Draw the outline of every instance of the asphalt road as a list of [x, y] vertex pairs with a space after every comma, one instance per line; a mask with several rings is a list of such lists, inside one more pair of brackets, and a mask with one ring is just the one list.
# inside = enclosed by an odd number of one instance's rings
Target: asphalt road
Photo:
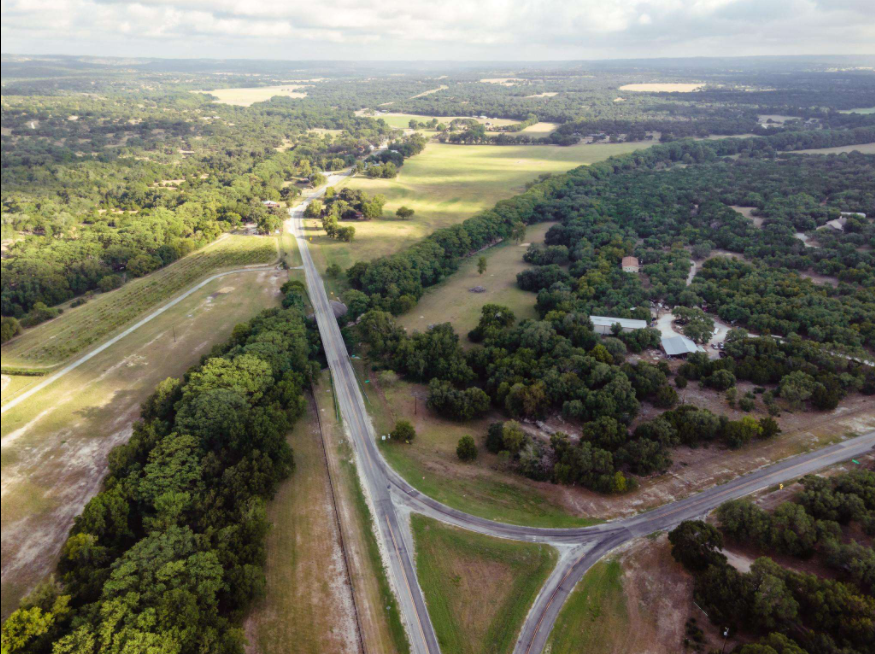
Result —
[[[297, 238], [309, 293], [331, 372], [343, 421], [351, 436], [361, 477], [374, 510], [379, 536], [387, 559], [390, 581], [394, 586], [415, 654], [437, 654], [440, 650], [416, 575], [408, 530], [398, 513], [416, 512], [476, 532], [502, 538], [551, 544], [560, 551], [560, 560], [537, 596], [522, 628], [515, 649], [515, 654], [534, 654], [542, 651], [563, 603], [586, 571], [608, 552], [633, 538], [672, 528], [684, 520], [700, 518], [727, 500], [738, 498], [870, 452], [875, 444], [875, 431], [811, 452], [796, 456], [737, 478], [684, 499], [629, 518], [583, 528], [551, 529], [520, 526], [495, 522], [453, 509], [419, 492], [393, 471], [381, 455], [359, 386], [321, 278], [310, 256], [307, 241], [300, 229], [305, 205], [325, 192], [322, 188], [290, 212], [290, 225]], [[336, 184], [344, 175], [331, 175], [327, 185]]]

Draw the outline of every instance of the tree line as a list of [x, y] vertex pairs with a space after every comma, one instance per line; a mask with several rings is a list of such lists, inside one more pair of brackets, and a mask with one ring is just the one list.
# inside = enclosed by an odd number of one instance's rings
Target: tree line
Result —
[[252, 601], [264, 594], [264, 540], [269, 527], [264, 505], [294, 468], [293, 454], [284, 436], [306, 409], [305, 397], [320, 348], [318, 333], [304, 315], [304, 293], [299, 281], [285, 284], [283, 307], [262, 312], [250, 322], [236, 326], [228, 342], [218, 345], [182, 378], [162, 381], [144, 405], [130, 441], [113, 449], [103, 487], [77, 517], [62, 551], [56, 577], [34, 590], [3, 625], [3, 652], [72, 652], [83, 654], [107, 651], [203, 652], [243, 652], [245, 639], [241, 623]]

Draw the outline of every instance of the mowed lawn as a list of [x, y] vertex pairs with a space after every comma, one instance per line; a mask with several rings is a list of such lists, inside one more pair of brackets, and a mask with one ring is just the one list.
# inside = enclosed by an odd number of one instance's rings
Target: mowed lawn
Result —
[[442, 652], [457, 654], [509, 654], [513, 649], [520, 628], [538, 591], [559, 559], [556, 550], [545, 544], [524, 543], [489, 537], [446, 525], [420, 515], [412, 515], [411, 522], [414, 539], [417, 573]]
[[[451, 322], [465, 347], [469, 343], [465, 335], [478, 324], [482, 307], [486, 304], [501, 304], [511, 309], [519, 320], [526, 318], [537, 319], [535, 310], [536, 294], [519, 289], [516, 283], [516, 274], [530, 267], [523, 259], [528, 243], [542, 244], [546, 233], [553, 223], [541, 223], [528, 227], [524, 244], [508, 242], [498, 245], [466, 259], [460, 266], [458, 271], [441, 284], [428, 289], [415, 308], [399, 318], [400, 323], [409, 330], [425, 331], [431, 324]], [[485, 256], [488, 268], [482, 275], [477, 271], [479, 256]], [[471, 292], [474, 287], [484, 287], [485, 292]]]
[[[438, 229], [460, 223], [480, 211], [491, 208], [499, 201], [523, 192], [526, 184], [544, 173], [561, 173], [583, 164], [590, 164], [612, 156], [648, 147], [651, 142], [621, 144], [585, 144], [568, 147], [550, 146], [467, 146], [429, 143], [423, 152], [407, 160], [395, 179], [385, 180], [356, 176], [343, 183], [351, 188], [361, 189], [370, 195], [383, 194], [387, 199], [382, 219], [351, 223], [357, 231], [353, 243], [339, 243], [326, 238], [319, 221], [307, 220], [307, 234], [315, 245], [317, 265], [326, 266], [335, 262], [345, 269], [357, 261], [365, 261], [396, 252]], [[411, 220], [399, 220], [393, 216], [400, 205], [414, 209], [415, 214]]]
[[27, 330], [22, 335], [2, 345], [3, 368], [51, 368], [125, 328], [165, 301], [184, 291], [200, 280], [216, 272], [272, 262], [277, 260], [277, 237], [229, 235], [163, 268], [143, 277], [132, 280], [114, 291], [98, 294], [79, 307], [66, 309], [59, 317]]
[[605, 654], [615, 651], [614, 644], [626, 634], [629, 627], [629, 616], [622, 582], [623, 570], [618, 560], [602, 560], [594, 565], [577, 584], [558, 616], [545, 649], [553, 654], [576, 654], [583, 652], [590, 654]]

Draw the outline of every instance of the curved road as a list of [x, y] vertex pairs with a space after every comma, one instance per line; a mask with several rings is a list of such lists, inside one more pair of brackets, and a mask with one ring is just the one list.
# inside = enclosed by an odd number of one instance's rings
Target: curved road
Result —
[[[722, 503], [801, 476], [871, 451], [875, 445], [875, 431], [811, 452], [790, 458], [676, 502], [626, 519], [583, 528], [551, 529], [504, 524], [467, 514], [442, 504], [418, 491], [391, 469], [380, 453], [372, 424], [343, 340], [321, 278], [314, 264], [301, 228], [304, 209], [310, 201], [324, 195], [324, 188], [309, 196], [302, 204], [290, 210], [289, 226], [297, 238], [308, 289], [333, 379], [342, 417], [351, 437], [364, 487], [374, 510], [379, 537], [388, 565], [390, 580], [395, 589], [415, 654], [438, 654], [440, 650], [414, 568], [411, 539], [406, 513], [417, 512], [449, 524], [492, 536], [523, 541], [548, 543], [560, 550], [559, 562], [537, 596], [522, 628], [515, 649], [516, 654], [541, 653], [563, 603], [583, 574], [606, 553], [633, 538], [672, 528], [684, 520], [702, 518]], [[327, 185], [336, 184], [345, 175], [331, 175]]]

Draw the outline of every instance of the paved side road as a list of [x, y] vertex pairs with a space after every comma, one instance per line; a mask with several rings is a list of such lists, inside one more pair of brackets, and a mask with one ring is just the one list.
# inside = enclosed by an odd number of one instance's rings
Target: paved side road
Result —
[[[306, 238], [301, 234], [300, 223], [307, 203], [325, 192], [323, 188], [290, 212], [290, 226], [297, 237], [310, 296], [334, 382], [342, 417], [351, 436], [364, 485], [374, 509], [378, 531], [388, 562], [388, 569], [416, 654], [435, 654], [440, 651], [415, 572], [409, 535], [398, 513], [417, 512], [460, 527], [492, 536], [516, 540], [548, 543], [558, 548], [561, 554], [559, 562], [536, 598], [518, 637], [514, 654], [532, 654], [542, 651], [560, 610], [571, 591], [589, 568], [608, 552], [633, 538], [672, 528], [683, 521], [703, 517], [722, 503], [813, 472], [823, 468], [870, 452], [875, 444], [875, 431], [771, 465], [674, 503], [625, 519], [584, 528], [562, 529], [536, 528], [498, 523], [453, 509], [419, 492], [392, 470], [382, 456], [344, 343], [321, 279], [310, 255]], [[329, 185], [337, 183], [343, 175], [332, 175], [328, 181]]]

